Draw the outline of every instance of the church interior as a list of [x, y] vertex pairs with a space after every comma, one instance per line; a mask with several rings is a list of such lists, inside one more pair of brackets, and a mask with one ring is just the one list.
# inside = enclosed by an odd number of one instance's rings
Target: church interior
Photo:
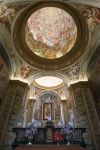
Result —
[[[20, 145], [29, 146], [29, 150], [39, 150], [37, 149], [32, 149], [32, 146], [37, 145], [44, 145], [65, 146], [65, 150], [72, 150], [68, 148], [73, 146], [73, 150], [79, 145], [81, 150], [100, 150], [100, 1], [98, 0], [19, 0], [0, 0], [0, 150], [16, 150]], [[25, 150], [24, 149], [17, 149], [19, 150]]]

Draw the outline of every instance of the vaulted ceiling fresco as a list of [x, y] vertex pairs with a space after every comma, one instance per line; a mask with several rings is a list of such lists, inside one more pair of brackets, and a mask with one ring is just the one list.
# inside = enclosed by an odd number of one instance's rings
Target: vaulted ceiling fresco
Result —
[[62, 70], [62, 73], [66, 75], [66, 77], [71, 81], [69, 82], [78, 81], [79, 80], [80, 66], [80, 65], [81, 64], [77, 63], [75, 64], [70, 67], [66, 69]]
[[90, 32], [92, 32], [94, 28], [97, 24], [100, 24], [100, 8], [92, 7], [91, 6], [79, 5], [79, 7], [78, 5], [79, 9], [85, 18], [88, 24], [88, 25]]
[[40, 9], [33, 13], [29, 18], [27, 22], [26, 29], [26, 40], [28, 45], [33, 52], [41, 57], [48, 59], [58, 58], [66, 54], [73, 46], [76, 40], [77, 36], [77, 28], [73, 19], [67, 12], [59, 8], [53, 7], [46, 7], [41, 9]]

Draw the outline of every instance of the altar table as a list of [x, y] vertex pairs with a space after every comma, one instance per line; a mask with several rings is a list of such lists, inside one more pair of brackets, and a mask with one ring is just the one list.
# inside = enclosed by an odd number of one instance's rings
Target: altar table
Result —
[[73, 146], [69, 145], [71, 146], [63, 145], [38, 145], [34, 146], [36, 145], [29, 146], [25, 145], [27, 146], [23, 145], [21, 147], [21, 145], [17, 147], [13, 150], [86, 150], [82, 147], [78, 146], [71, 145]]

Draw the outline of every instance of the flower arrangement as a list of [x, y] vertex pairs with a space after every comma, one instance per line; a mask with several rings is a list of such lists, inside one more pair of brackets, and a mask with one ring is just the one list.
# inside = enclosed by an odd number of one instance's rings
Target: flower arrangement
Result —
[[28, 128], [27, 128], [25, 132], [25, 137], [27, 137], [29, 141], [28, 145], [32, 145], [31, 140], [33, 140], [34, 136], [35, 137], [37, 130], [36, 128], [32, 127]]
[[62, 130], [61, 128], [61, 133], [63, 136], [65, 141], [69, 141], [73, 136], [73, 128], [71, 127], [67, 124], [66, 125]]

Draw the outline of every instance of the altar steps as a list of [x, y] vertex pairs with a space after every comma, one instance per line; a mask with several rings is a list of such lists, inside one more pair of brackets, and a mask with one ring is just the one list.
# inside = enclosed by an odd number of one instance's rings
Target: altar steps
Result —
[[73, 146], [69, 145], [71, 146], [63, 145], [38, 145], [34, 146], [36, 145], [29, 146], [25, 145], [27, 146], [23, 145], [24, 146], [21, 145], [17, 147], [13, 150], [85, 150], [85, 148], [78, 146], [71, 145]]

